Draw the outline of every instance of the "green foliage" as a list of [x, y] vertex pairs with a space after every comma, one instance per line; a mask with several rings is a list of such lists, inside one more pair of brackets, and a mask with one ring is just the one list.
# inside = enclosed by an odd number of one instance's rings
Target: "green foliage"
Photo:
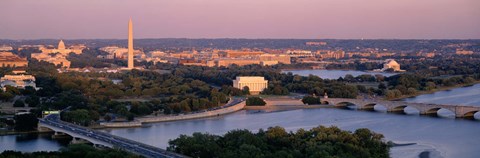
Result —
[[24, 101], [23, 101], [19, 99], [18, 99], [14, 102], [13, 106], [16, 107], [25, 107], [25, 105]]
[[387, 99], [394, 99], [402, 96], [402, 94], [399, 90], [395, 89], [393, 90], [388, 90], [386, 91], [386, 95], [385, 95]]
[[249, 106], [262, 106], [266, 105], [266, 102], [262, 99], [258, 97], [248, 97], [246, 101], [246, 105]]
[[0, 99], [5, 102], [12, 100], [14, 97], [15, 96], [11, 93], [7, 92], [0, 92]]
[[265, 158], [272, 157], [331, 157], [354, 158], [358, 157], [383, 158], [389, 157], [389, 148], [387, 144], [382, 141], [383, 135], [374, 133], [367, 129], [358, 129], [354, 132], [343, 131], [336, 127], [325, 127], [321, 126], [313, 128], [309, 130], [300, 129], [295, 132], [288, 132], [284, 129], [278, 126], [269, 128], [265, 131], [260, 129], [258, 133], [253, 133], [247, 130], [234, 130], [229, 132], [223, 136], [218, 136], [209, 134], [195, 133], [191, 136], [181, 135], [180, 137], [170, 141], [167, 150], [172, 151], [193, 157], [205, 158], [216, 157], [243, 157], [247, 158], [254, 157]]
[[320, 104], [321, 102], [320, 98], [319, 97], [307, 95], [308, 96], [304, 96], [302, 100], [303, 103], [309, 105]]
[[287, 88], [283, 87], [280, 85], [272, 85], [270, 86], [263, 91], [262, 94], [271, 95], [287, 95], [289, 94], [289, 90]]
[[67, 147], [59, 150], [61, 151], [57, 151], [45, 152], [45, 151], [29, 153], [24, 153], [16, 151], [5, 151], [0, 154], [0, 158], [57, 158], [139, 158], [142, 156], [134, 155], [124, 151], [113, 149], [97, 149], [91, 146], [84, 144], [72, 144]]
[[93, 120], [93, 119], [90, 115], [88, 110], [82, 109], [78, 109], [76, 110], [63, 112], [62, 115], [62, 119], [66, 121], [71, 122], [82, 125], [86, 126], [90, 124], [91, 120]]
[[21, 115], [16, 115], [14, 116], [15, 124], [14, 129], [18, 131], [28, 131], [35, 130], [37, 127], [38, 121], [37, 117], [33, 114], [19, 114]]
[[453, 86], [461, 84], [470, 84], [476, 82], [474, 75], [456, 76], [451, 76], [431, 78], [426, 78], [425, 76], [418, 74], [406, 73], [404, 74], [396, 75], [386, 78], [388, 82], [389, 88], [385, 95], [387, 99], [392, 99], [400, 97], [403, 95], [414, 95], [418, 94], [418, 91], [430, 91], [435, 89], [439, 87], [446, 87]]
[[78, 54], [70, 53], [68, 57], [67, 58], [70, 62], [71, 60], [71, 67], [74, 68], [83, 68], [88, 67], [101, 68], [110, 66], [109, 64], [105, 62], [101, 59], [97, 58], [98, 55], [103, 55], [107, 53], [99, 50], [91, 49], [86, 49], [84, 50], [83, 50], [82, 54]]
[[29, 107], [36, 107], [40, 105], [40, 98], [38, 96], [34, 95], [30, 96], [29, 96], [25, 99], [25, 103], [27, 103]]
[[307, 77], [291, 74], [293, 73], [282, 73], [277, 69], [270, 67], [264, 67], [257, 65], [249, 65], [241, 67], [232, 66], [224, 68], [216, 68], [214, 69], [210, 68], [190, 66], [191, 67], [180, 67], [176, 69], [185, 72], [190, 72], [188, 73], [181, 73], [183, 77], [201, 80], [210, 84], [221, 85], [232, 85], [232, 81], [237, 76], [264, 76], [269, 82], [269, 88], [262, 93], [267, 94], [284, 95], [292, 92], [297, 93], [306, 93], [310, 94], [314, 93], [317, 95], [323, 95], [326, 91], [331, 97], [342, 98], [355, 98], [358, 94], [357, 86], [348, 85], [343, 82], [334, 80], [325, 80], [317, 76], [311, 75]]

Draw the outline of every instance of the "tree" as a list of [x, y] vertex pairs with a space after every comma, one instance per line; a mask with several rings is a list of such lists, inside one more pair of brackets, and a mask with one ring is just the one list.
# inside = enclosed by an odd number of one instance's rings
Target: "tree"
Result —
[[302, 100], [303, 103], [309, 105], [320, 104], [321, 102], [319, 97], [318, 97], [307, 95], [308, 96], [304, 96]]
[[386, 94], [386, 98], [389, 99], [394, 99], [402, 96], [402, 94], [399, 90], [395, 89], [391, 90], [387, 90]]
[[467, 77], [464, 79], [464, 83], [469, 84], [475, 82], [475, 79], [471, 77]]
[[250, 90], [248, 86], [246, 86], [242, 88], [242, 93], [245, 95], [249, 95], [250, 94]]
[[13, 106], [16, 107], [25, 107], [25, 104], [22, 100], [18, 99], [14, 102]]
[[16, 115], [14, 116], [15, 124], [14, 129], [20, 131], [29, 131], [33, 130], [37, 128], [38, 120], [36, 116], [33, 114], [29, 113], [27, 114], [22, 114]]
[[62, 114], [62, 119], [66, 121], [76, 123], [81, 125], [88, 126], [91, 121], [93, 120], [90, 116], [88, 111], [84, 109], [78, 109], [76, 110], [64, 112], [63, 116]]
[[8, 92], [0, 92], [0, 99], [5, 102], [9, 101], [14, 98], [14, 95], [12, 93]]
[[378, 89], [386, 89], [387, 88], [385, 84], [383, 82], [378, 85]]
[[354, 76], [350, 74], [346, 74], [344, 78], [344, 80], [350, 82], [354, 82], [355, 80]]
[[413, 88], [408, 88], [407, 90], [407, 94], [410, 95], [416, 95], [417, 94], [417, 90]]
[[354, 132], [344, 131], [336, 127], [327, 127], [319, 126], [308, 130], [300, 129], [295, 132], [287, 132], [283, 127], [270, 127], [265, 131], [261, 128], [257, 133], [253, 133], [247, 130], [232, 130], [223, 136], [219, 136], [206, 133], [193, 133], [193, 136], [182, 135], [178, 138], [170, 141], [167, 150], [172, 151], [192, 157], [204, 158], [215, 157], [340, 157], [344, 158], [363, 157], [380, 158], [389, 157], [389, 146], [383, 140], [383, 135], [372, 132], [367, 129], [359, 129]]
[[25, 99], [25, 103], [27, 103], [29, 107], [38, 107], [36, 106], [40, 105], [40, 98], [38, 96], [34, 95], [30, 96]]
[[367, 88], [363, 85], [357, 85], [357, 89], [361, 92], [363, 93], [367, 93]]
[[112, 120], [112, 119], [111, 115], [107, 114], [104, 116], [104, 120], [108, 122]]
[[430, 91], [436, 88], [436, 84], [433, 82], [427, 82], [426, 85], [425, 89], [428, 91]]
[[266, 102], [262, 99], [258, 97], [248, 97], [246, 101], [246, 105], [249, 106], [262, 106], [266, 105]]

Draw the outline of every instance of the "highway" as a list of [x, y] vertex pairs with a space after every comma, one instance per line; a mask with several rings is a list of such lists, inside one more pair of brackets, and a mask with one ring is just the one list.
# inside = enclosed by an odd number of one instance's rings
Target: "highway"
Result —
[[97, 131], [84, 127], [61, 121], [58, 114], [50, 114], [44, 118], [39, 120], [39, 123], [44, 124], [58, 128], [63, 130], [68, 132], [64, 132], [66, 133], [72, 132], [79, 135], [85, 136], [89, 138], [108, 143], [113, 145], [113, 147], [141, 155], [145, 157], [152, 158], [176, 158], [187, 157], [182, 155], [172, 152], [167, 151], [163, 149], [152, 146], [113, 135], [106, 133]]

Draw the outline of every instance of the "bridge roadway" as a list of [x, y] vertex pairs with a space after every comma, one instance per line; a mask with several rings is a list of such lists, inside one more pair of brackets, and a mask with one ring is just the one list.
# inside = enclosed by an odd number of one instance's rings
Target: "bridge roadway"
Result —
[[426, 103], [413, 103], [401, 101], [376, 100], [374, 99], [359, 99], [337, 98], [322, 98], [321, 100], [322, 104], [328, 104], [333, 105], [339, 107], [343, 107], [348, 106], [353, 104], [357, 106], [357, 109], [366, 110], [373, 110], [375, 105], [380, 105], [386, 107], [388, 112], [404, 112], [405, 107], [411, 107], [419, 110], [421, 115], [436, 115], [439, 109], [445, 109], [453, 112], [457, 118], [473, 118], [475, 113], [480, 111], [480, 106], [475, 106], [453, 105], [432, 104]]
[[97, 131], [87, 128], [69, 123], [60, 120], [58, 114], [50, 114], [44, 118], [39, 120], [39, 126], [51, 129], [55, 131], [56, 133], [59, 132], [67, 134], [73, 137], [73, 141], [78, 139], [82, 139], [90, 142], [94, 144], [94, 146], [99, 146], [103, 147], [116, 148], [120, 149], [141, 155], [148, 158], [176, 158], [187, 157], [182, 155], [172, 152], [167, 151], [163, 149], [152, 146], [113, 135], [102, 132]]

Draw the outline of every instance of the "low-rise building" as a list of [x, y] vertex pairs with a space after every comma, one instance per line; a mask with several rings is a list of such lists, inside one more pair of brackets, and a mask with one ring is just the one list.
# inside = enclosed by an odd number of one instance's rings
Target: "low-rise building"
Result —
[[223, 66], [227, 67], [228, 66], [235, 64], [239, 66], [249, 65], [256, 64], [260, 64], [261, 62], [260, 60], [256, 59], [235, 59], [225, 58], [223, 59], [219, 59], [215, 60], [216, 66], [220, 67]]
[[[124, 48], [115, 46], [106, 46], [108, 47], [103, 47], [99, 49], [106, 52], [109, 54], [105, 55], [97, 56], [97, 58], [112, 59], [127, 59], [128, 57], [128, 48]], [[139, 50], [134, 50], [133, 54], [134, 52], [135, 59], [143, 59], [144, 56], [145, 58], [145, 54], [143, 51]]]
[[276, 65], [280, 62], [279, 61], [273, 60], [271, 61], [262, 61], [261, 60], [260, 65], [265, 66], [269, 66]]
[[327, 59], [336, 59], [345, 58], [345, 52], [343, 51], [317, 51], [317, 53], [316, 53], [320, 58]]
[[50, 53], [52, 54], [44, 53], [32, 53], [31, 56], [31, 58], [36, 59], [40, 61], [43, 61], [51, 63], [57, 66], [60, 66], [65, 68], [69, 68], [71, 64], [71, 62], [65, 58], [67, 57], [67, 56], [63, 54], [59, 53]]
[[472, 55], [474, 52], [473, 51], [461, 50], [456, 50], [456, 54], [459, 55]]
[[313, 57], [313, 55], [311, 51], [307, 50], [288, 50], [284, 53], [290, 56], [291, 57]]
[[240, 50], [222, 50], [218, 51], [218, 57], [232, 58], [245, 57], [258, 56], [264, 54], [264, 52], [260, 51], [241, 50]]
[[306, 42], [305, 44], [308, 46], [322, 46], [327, 45], [327, 42]]
[[26, 58], [22, 58], [16, 55], [11, 52], [0, 52], [0, 67], [27, 67], [28, 65], [28, 61]]
[[263, 54], [259, 56], [259, 59], [262, 61], [277, 61], [277, 63], [290, 64], [291, 64], [291, 57], [287, 55], [270, 54]]
[[26, 75], [20, 74], [22, 75], [5, 75], [5, 76], [0, 78], [0, 83], [3, 90], [7, 89], [6, 88], [6, 86], [10, 86], [20, 88], [24, 88], [28, 86], [30, 86], [36, 89], [38, 89], [36, 86], [35, 81], [35, 77], [31, 75]]
[[14, 50], [13, 49], [13, 47], [6, 45], [1, 45], [0, 48], [0, 52], [4, 52], [5, 51], [6, 52]]
[[243, 89], [246, 87], [248, 87], [250, 94], [258, 94], [268, 87], [268, 80], [265, 80], [265, 78], [260, 76], [237, 76], [235, 80], [233, 80], [233, 87], [244, 90]]

